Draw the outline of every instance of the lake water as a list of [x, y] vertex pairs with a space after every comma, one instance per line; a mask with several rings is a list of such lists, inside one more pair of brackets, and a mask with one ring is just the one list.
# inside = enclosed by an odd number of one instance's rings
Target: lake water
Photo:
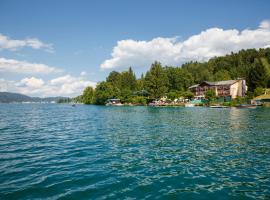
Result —
[[175, 108], [131, 107], [113, 107], [80, 105], [73, 107], [69, 105], [49, 104], [0, 104], [0, 199], [148, 199], [270, 199], [270, 108], [247, 109]]

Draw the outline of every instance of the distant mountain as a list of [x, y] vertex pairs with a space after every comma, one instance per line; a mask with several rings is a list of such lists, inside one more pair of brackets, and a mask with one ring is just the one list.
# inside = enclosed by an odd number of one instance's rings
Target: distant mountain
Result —
[[44, 98], [36, 97], [32, 97], [25, 95], [17, 93], [4, 92], [0, 92], [0, 103], [9, 103], [32, 102], [58, 102], [60, 100], [67, 100], [71, 99], [67, 97], [48, 97]]

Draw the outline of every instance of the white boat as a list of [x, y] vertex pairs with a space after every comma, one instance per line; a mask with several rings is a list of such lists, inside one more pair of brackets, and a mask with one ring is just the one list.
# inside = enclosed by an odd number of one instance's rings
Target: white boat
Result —
[[185, 107], [194, 107], [196, 105], [192, 103], [187, 103], [186, 102]]
[[211, 108], [230, 108], [228, 106], [214, 105], [212, 106], [208, 106]]
[[106, 103], [106, 106], [123, 106], [125, 104], [119, 103]]
[[242, 104], [238, 106], [235, 107], [238, 108], [257, 108], [257, 105], [247, 104]]
[[121, 99], [108, 99], [106, 105], [107, 106], [122, 106], [123, 105], [120, 100]]

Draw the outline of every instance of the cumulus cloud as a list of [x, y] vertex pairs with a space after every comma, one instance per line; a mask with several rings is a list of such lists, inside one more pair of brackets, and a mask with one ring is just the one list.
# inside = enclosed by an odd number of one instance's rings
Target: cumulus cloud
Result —
[[206, 61], [215, 56], [221, 56], [232, 52], [236, 52], [242, 49], [253, 48], [265, 48], [270, 46], [270, 22], [266, 20], [261, 22], [258, 28], [253, 30], [247, 29], [240, 31], [236, 29], [230, 29], [226, 30], [219, 28], [211, 28], [201, 32], [201, 33], [192, 36], [183, 41], [178, 41], [177, 38], [165, 38], [161, 37], [155, 38], [149, 41], [124, 40], [118, 41], [116, 46], [112, 50], [111, 58], [104, 61], [101, 65], [101, 69], [125, 68], [130, 66], [139, 67], [148, 67], [156, 60], [165, 65], [180, 65], [189, 61]]
[[260, 26], [259, 27], [263, 29], [270, 29], [270, 20], [263, 20], [260, 24]]
[[0, 78], [0, 92], [8, 92], [8, 91], [10, 92], [15, 91], [16, 85], [15, 87], [16, 83], [15, 81], [9, 81], [2, 78]]
[[70, 75], [66, 75], [64, 76], [58, 77], [48, 81], [45, 81], [42, 79], [34, 77], [30, 77], [30, 78], [27, 77], [19, 81], [11, 81], [3, 79], [0, 79], [0, 91], [15, 92], [16, 92], [32, 96], [48, 97], [51, 96], [65, 96], [74, 97], [80, 95], [87, 86], [90, 86], [95, 87], [97, 83], [87, 80], [86, 80], [82, 77], [75, 77]]
[[87, 72], [83, 71], [79, 74], [82, 76], [88, 75], [87, 74]]
[[96, 86], [96, 82], [85, 80], [84, 77], [80, 76], [81, 77], [75, 77], [70, 75], [67, 75], [63, 76], [50, 80], [49, 85], [55, 88], [58, 88], [58, 92], [62, 94], [70, 95], [72, 96], [82, 94], [82, 91], [86, 88], [84, 87], [90, 86], [94, 87]]
[[30, 63], [26, 61], [21, 61], [12, 59], [0, 58], [0, 72], [16, 73], [27, 74], [46, 74], [59, 72], [62, 70], [56, 69], [58, 68], [48, 66], [44, 64], [34, 63]]
[[35, 88], [39, 88], [43, 86], [44, 85], [44, 81], [42, 79], [34, 78], [36, 77], [33, 77], [29, 78], [25, 78], [20, 81], [17, 85], [17, 86], [24, 87]]
[[29, 47], [35, 49], [43, 49], [49, 52], [53, 52], [53, 45], [51, 44], [47, 44], [43, 42], [36, 38], [30, 38], [22, 40], [18, 40], [12, 39], [2, 34], [0, 34], [0, 50], [3, 49], [7, 49], [12, 51], [16, 51], [24, 47]]

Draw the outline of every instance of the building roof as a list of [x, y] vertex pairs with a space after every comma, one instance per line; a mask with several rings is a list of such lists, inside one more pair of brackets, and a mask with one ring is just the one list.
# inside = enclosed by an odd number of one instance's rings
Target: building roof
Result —
[[221, 81], [214, 82], [204, 81], [202, 83], [194, 85], [188, 88], [192, 89], [190, 88], [195, 88], [199, 86], [204, 83], [205, 83], [210, 86], [216, 86], [227, 85], [231, 85], [235, 83], [240, 80], [241, 79], [237, 80], [233, 80]]
[[194, 88], [199, 86], [199, 84], [195, 84], [197, 85], [190, 86], [189, 88]]
[[207, 83], [207, 84], [212, 86], [227, 85], [231, 85], [237, 82], [238, 81], [240, 80], [226, 80], [228, 81], [223, 81], [211, 82], [205, 81], [202, 83]]
[[120, 101], [120, 99], [107, 99], [107, 101]]

